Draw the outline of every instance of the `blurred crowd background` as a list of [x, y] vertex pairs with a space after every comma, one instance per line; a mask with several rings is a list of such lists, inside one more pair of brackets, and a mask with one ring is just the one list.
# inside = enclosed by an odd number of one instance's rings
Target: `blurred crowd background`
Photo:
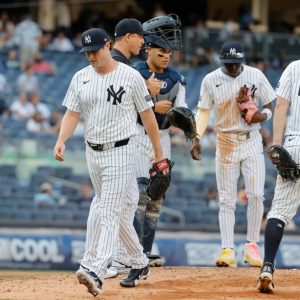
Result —
[[[53, 159], [52, 150], [64, 110], [61, 104], [73, 74], [87, 64], [85, 56], [78, 53], [81, 46], [80, 36], [83, 31], [91, 27], [103, 27], [113, 36], [114, 26], [122, 18], [136, 18], [143, 22], [157, 15], [176, 13], [181, 18], [183, 33], [183, 48], [172, 56], [172, 63], [186, 78], [187, 103], [190, 109], [195, 110], [202, 78], [209, 72], [220, 66], [219, 51], [221, 44], [228, 39], [238, 40], [245, 46], [246, 63], [262, 70], [275, 88], [280, 75], [289, 62], [300, 57], [300, 7], [298, 1], [256, 0], [235, 1], [199, 0], [187, 0], [183, 3], [165, 1], [119, 0], [101, 1], [68, 0], [12, 1], [0, 1], [0, 226], [17, 227], [36, 227], [43, 226], [84, 229], [93, 191], [86, 168], [82, 125], [78, 127], [75, 134], [67, 144], [66, 161], [62, 164]], [[203, 141], [203, 162], [193, 162], [189, 155], [190, 142], [186, 140], [180, 130], [172, 129], [172, 158], [175, 162], [172, 184], [164, 203], [159, 225], [163, 230], [190, 230], [218, 232], [218, 197], [214, 169], [215, 136], [212, 119]], [[236, 231], [245, 232], [247, 200], [242, 177], [240, 180], [237, 200]], [[267, 173], [265, 191], [265, 214], [270, 208], [276, 177], [274, 168], [267, 160]], [[272, 126], [271, 121], [262, 127], [265, 147], [271, 142]], [[299, 233], [300, 213], [289, 227], [291, 233]]]

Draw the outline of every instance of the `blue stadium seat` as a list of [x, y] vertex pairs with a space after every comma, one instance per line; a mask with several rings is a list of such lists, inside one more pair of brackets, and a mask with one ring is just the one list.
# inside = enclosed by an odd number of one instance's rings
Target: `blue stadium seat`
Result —
[[84, 211], [85, 210], [81, 211], [74, 211], [73, 215], [73, 219], [76, 221], [78, 221], [87, 222], [88, 216], [88, 211]]
[[21, 201], [16, 201], [16, 204], [19, 209], [31, 210], [34, 206], [32, 202], [28, 201], [19, 200]]
[[52, 213], [53, 218], [54, 222], [56, 220], [61, 221], [65, 221], [72, 220], [73, 218], [73, 213], [72, 211], [64, 210], [54, 210]]
[[17, 208], [17, 203], [10, 198], [9, 200], [1, 200], [0, 203], [0, 211], [3, 211], [8, 210], [12, 211]]
[[0, 220], [2, 221], [8, 219], [6, 220], [10, 220], [12, 218], [12, 214], [11, 210], [4, 210], [4, 209], [0, 207]]
[[58, 206], [58, 209], [63, 210], [73, 210], [71, 211], [77, 210], [78, 206], [76, 203], [72, 202], [67, 202], [62, 205]]
[[55, 171], [54, 175], [57, 177], [65, 179], [70, 178], [68, 177], [72, 176], [72, 168], [70, 167], [59, 167], [55, 169]]
[[37, 222], [37, 221], [39, 222], [48, 221], [48, 222], [53, 220], [52, 211], [50, 210], [45, 210], [37, 209], [32, 211], [32, 219]]
[[17, 209], [19, 210], [14, 210], [12, 213], [12, 217], [17, 220], [27, 220], [27, 221], [31, 220], [32, 212], [31, 210], [21, 210]]
[[[16, 178], [17, 174], [16, 173], [16, 166], [14, 165], [0, 165], [0, 177], [9, 177]], [[1, 182], [3, 181], [1, 180], [0, 180]]]

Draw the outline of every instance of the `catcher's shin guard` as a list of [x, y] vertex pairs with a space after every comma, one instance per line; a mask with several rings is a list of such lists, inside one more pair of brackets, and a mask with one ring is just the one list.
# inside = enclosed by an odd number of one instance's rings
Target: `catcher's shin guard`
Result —
[[147, 203], [149, 202], [150, 198], [147, 194], [146, 189], [148, 185], [149, 180], [145, 177], [138, 177], [137, 180], [139, 191], [139, 200], [137, 209], [135, 213], [134, 220], [134, 226], [138, 236], [141, 244], [143, 243], [144, 229], [144, 223]]
[[149, 254], [150, 254], [154, 240], [157, 226], [160, 214], [160, 210], [162, 206], [163, 200], [163, 198], [159, 200], [152, 200], [150, 197], [150, 201], [147, 204], [143, 230], [144, 230], [143, 234], [143, 238], [142, 245], [144, 249], [144, 253]]

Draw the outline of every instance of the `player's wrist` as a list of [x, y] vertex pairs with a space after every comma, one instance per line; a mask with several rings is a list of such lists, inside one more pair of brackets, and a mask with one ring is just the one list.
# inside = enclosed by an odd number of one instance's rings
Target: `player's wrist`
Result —
[[200, 136], [198, 133], [194, 139], [193, 140], [194, 145], [195, 144], [199, 144], [200, 142]]
[[263, 114], [265, 118], [262, 122], [266, 122], [272, 118], [272, 111], [268, 108], [264, 108], [261, 112], [262, 116]]

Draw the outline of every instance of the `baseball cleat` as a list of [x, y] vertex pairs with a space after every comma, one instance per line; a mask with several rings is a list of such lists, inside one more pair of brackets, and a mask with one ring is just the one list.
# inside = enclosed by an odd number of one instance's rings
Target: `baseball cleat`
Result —
[[219, 267], [237, 267], [237, 262], [235, 258], [235, 254], [234, 249], [228, 248], [224, 249], [222, 249], [221, 255], [217, 258], [216, 262], [216, 266]]
[[244, 257], [244, 262], [249, 264], [252, 267], [261, 267], [262, 265], [262, 260], [259, 253], [259, 248], [257, 244], [255, 243], [246, 243], [245, 245], [244, 254], [243, 259]]
[[104, 274], [104, 279], [114, 278], [114, 277], [118, 276], [118, 272], [115, 270], [110, 269], [108, 268], [105, 275]]
[[164, 260], [161, 256], [153, 254], [148, 254], [147, 257], [149, 260], [149, 266], [152, 267], [159, 267], [163, 264]]
[[91, 271], [88, 271], [84, 268], [80, 267], [78, 271], [76, 273], [77, 278], [79, 282], [79, 283], [84, 285], [88, 288], [88, 292], [92, 294], [95, 297], [101, 293], [102, 286], [102, 282], [101, 281], [95, 273]]
[[272, 264], [267, 262], [265, 263], [264, 263], [261, 269], [261, 273], [260, 274], [258, 283], [257, 288], [260, 292], [265, 293], [272, 293], [274, 290], [273, 278], [274, 268]]
[[129, 274], [130, 270], [131, 270], [131, 266], [129, 266], [115, 260], [116, 261], [113, 261], [111, 266], [107, 269], [112, 271], [114, 272], [117, 272], [117, 274]]
[[131, 270], [127, 278], [125, 278], [120, 281], [120, 285], [123, 287], [134, 287], [138, 285], [140, 280], [146, 280], [150, 274], [150, 269], [148, 264], [147, 266], [141, 269], [131, 269]]

